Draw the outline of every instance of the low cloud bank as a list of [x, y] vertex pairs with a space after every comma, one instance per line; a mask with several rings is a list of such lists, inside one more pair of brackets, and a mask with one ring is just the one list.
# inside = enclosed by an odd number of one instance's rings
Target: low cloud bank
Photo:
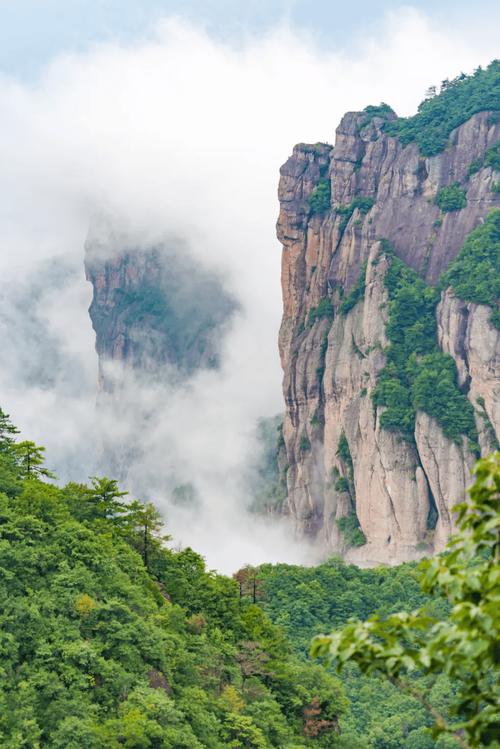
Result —
[[[256, 451], [255, 420], [282, 410], [281, 379], [276, 344], [281, 308], [279, 285], [280, 250], [274, 237], [278, 170], [297, 141], [334, 141], [334, 128], [345, 111], [387, 100], [401, 115], [413, 112], [428, 86], [489, 61], [495, 55], [488, 43], [468, 45], [458, 31], [440, 28], [413, 9], [404, 9], [387, 17], [377, 37], [362, 36], [347, 51], [324, 53], [293, 29], [283, 28], [258, 39], [250, 37], [238, 50], [177, 19], [160, 24], [154, 37], [126, 46], [98, 45], [86, 54], [56, 58], [34, 86], [0, 78], [0, 158], [2, 162], [0, 220], [2, 232], [0, 321], [3, 349], [0, 371], [1, 404], [27, 436], [47, 446], [48, 464], [63, 478], [84, 479], [97, 469], [102, 443], [120, 443], [143, 429], [140, 454], [131, 457], [126, 481], [132, 492], [154, 496], [176, 538], [206, 554], [208, 564], [230, 572], [246, 562], [311, 560], [311, 551], [282, 525], [266, 523], [247, 514], [248, 492], [243, 476]], [[146, 245], [167, 235], [180, 238], [196, 261], [218, 274], [241, 308], [224, 340], [221, 370], [199, 372], [184, 385], [152, 384], [125, 372], [119, 413], [95, 409], [97, 369], [93, 334], [87, 312], [92, 293], [83, 273], [83, 247], [91, 222], [104, 213]], [[172, 502], [171, 487], [188, 482], [194, 484], [201, 503], [186, 509]], [[155, 415], [146, 424], [141, 415], [147, 408]]]

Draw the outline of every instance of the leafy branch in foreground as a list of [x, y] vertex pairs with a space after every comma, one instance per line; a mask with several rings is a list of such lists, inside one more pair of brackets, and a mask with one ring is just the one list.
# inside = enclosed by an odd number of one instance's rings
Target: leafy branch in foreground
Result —
[[[374, 616], [363, 622], [352, 620], [343, 628], [327, 636], [316, 637], [312, 644], [312, 655], [326, 658], [336, 666], [339, 673], [348, 662], [355, 662], [365, 674], [382, 674], [394, 684], [420, 701], [434, 718], [433, 734], [449, 733], [463, 749], [484, 746], [498, 746], [500, 713], [500, 687], [497, 668], [500, 621], [500, 515], [497, 508], [500, 495], [500, 452], [480, 461], [475, 466], [476, 481], [470, 491], [470, 500], [455, 507], [460, 531], [450, 542], [447, 553], [423, 563], [425, 571], [421, 586], [427, 593], [436, 593], [448, 599], [451, 609], [448, 619], [438, 621], [427, 615], [423, 609], [395, 614], [384, 619]], [[411, 682], [411, 674], [443, 674], [454, 680], [457, 690], [451, 713], [454, 720], [450, 723]]]

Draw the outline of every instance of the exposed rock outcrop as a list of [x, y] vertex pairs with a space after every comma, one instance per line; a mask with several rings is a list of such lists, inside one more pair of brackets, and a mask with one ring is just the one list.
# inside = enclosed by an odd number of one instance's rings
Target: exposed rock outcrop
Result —
[[[434, 157], [422, 158], [415, 143], [405, 146], [383, 131], [383, 118], [348, 112], [337, 129], [335, 146], [299, 144], [281, 170], [277, 232], [283, 246], [282, 267], [283, 315], [279, 344], [284, 376], [285, 414], [283, 432], [286, 452], [287, 510], [296, 520], [299, 531], [317, 537], [327, 548], [361, 564], [392, 563], [418, 558], [422, 553], [442, 548], [453, 529], [452, 505], [464, 496], [474, 458], [466, 439], [460, 444], [447, 438], [438, 422], [423, 412], [416, 413], [414, 440], [405, 440], [380, 425], [382, 407], [375, 408], [371, 395], [386, 361], [388, 296], [384, 280], [388, 264], [380, 240], [389, 240], [397, 256], [433, 286], [461, 249], [466, 237], [500, 201], [500, 195], [491, 188], [497, 176], [489, 166], [469, 175], [469, 166], [500, 138], [500, 123], [487, 112], [480, 112], [451, 133], [447, 149]], [[490, 308], [460, 301], [450, 289], [443, 292], [436, 314], [438, 344], [457, 362], [460, 386], [475, 408], [481, 451], [491, 450], [500, 428], [500, 391], [499, 332], [489, 322]], [[460, 210], [442, 213], [433, 200], [439, 189], [459, 182], [466, 193], [468, 203]], [[330, 208], [317, 214], [311, 210], [309, 199], [320, 181], [329, 181], [331, 192]], [[341, 305], [357, 287], [358, 292], [351, 305]]]
[[152, 245], [132, 240], [125, 235], [115, 231], [104, 221], [100, 221], [92, 228], [86, 243], [85, 267], [87, 278], [93, 285], [93, 298], [89, 312], [96, 335], [96, 349], [99, 357], [100, 391], [112, 389], [111, 379], [105, 375], [107, 361], [123, 365], [141, 376], [186, 377], [201, 368], [213, 368], [219, 365], [220, 348], [224, 333], [237, 306], [235, 300], [226, 292], [220, 279], [197, 262], [182, 243], [170, 240]]

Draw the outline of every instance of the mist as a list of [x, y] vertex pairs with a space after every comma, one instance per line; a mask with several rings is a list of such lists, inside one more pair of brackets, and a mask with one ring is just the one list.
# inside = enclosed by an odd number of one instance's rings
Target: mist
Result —
[[[102, 467], [102, 446], [139, 442], [141, 450], [127, 457], [125, 485], [135, 496], [154, 499], [176, 541], [193, 547], [207, 558], [208, 565], [229, 573], [245, 563], [272, 561], [312, 562], [317, 553], [295, 537], [285, 521], [274, 524], [246, 513], [249, 501], [246, 469], [258, 452], [256, 420], [283, 411], [277, 341], [281, 311], [280, 248], [273, 233], [278, 211], [276, 192], [280, 167], [296, 142], [334, 141], [334, 130], [344, 112], [387, 101], [401, 116], [413, 113], [429, 85], [486, 64], [495, 56], [494, 41], [468, 42], [458, 29], [440, 26], [410, 7], [388, 15], [374, 37], [364, 34], [327, 53], [298, 30], [284, 26], [232, 46], [179, 19], [165, 19], [150, 37], [128, 44], [96, 45], [83, 54], [56, 57], [32, 85], [0, 77], [0, 222], [2, 235], [0, 318], [3, 352], [0, 364], [0, 404], [27, 437], [47, 447], [47, 464], [63, 480], [84, 480]], [[199, 265], [220, 277], [239, 308], [222, 340], [220, 369], [202, 370], [181, 383], [166, 372], [164, 381], [152, 383], [135, 372], [116, 369], [109, 373], [120, 381], [120, 409], [97, 404], [97, 356], [88, 312], [92, 291], [83, 269], [84, 247], [89, 228], [98, 215], [111, 216], [124, 233], [134, 236], [139, 248], [174, 236]], [[171, 501], [174, 486], [192, 482], [200, 502], [186, 508]]]

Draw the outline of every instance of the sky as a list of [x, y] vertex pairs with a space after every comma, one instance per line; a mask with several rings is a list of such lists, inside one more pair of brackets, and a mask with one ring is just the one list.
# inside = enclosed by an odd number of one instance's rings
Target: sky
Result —
[[[0, 2], [0, 279], [0, 339], [0, 404], [27, 437], [47, 447], [47, 463], [62, 479], [84, 480], [96, 470], [101, 441], [117, 443], [141, 434], [142, 454], [130, 459], [125, 486], [137, 496], [154, 498], [176, 539], [204, 553], [210, 566], [229, 572], [248, 562], [311, 560], [311, 550], [284, 526], [263, 523], [245, 513], [249, 492], [244, 478], [259, 449], [254, 437], [257, 419], [283, 411], [277, 337], [281, 314], [280, 248], [275, 236], [279, 169], [297, 142], [335, 141], [335, 128], [344, 112], [387, 101], [402, 115], [412, 114], [429, 86], [498, 57], [497, 29], [500, 12], [487, 2], [475, 5], [473, 14], [465, 4], [326, 3], [142, 2]], [[219, 371], [203, 372], [175, 387], [168, 378], [153, 387], [136, 374], [122, 371], [123, 387], [118, 413], [96, 408], [97, 362], [88, 311], [92, 292], [83, 270], [84, 246], [91, 226], [104, 214], [141, 248], [164, 240], [187, 248], [193, 261], [222, 278], [229, 293], [237, 299], [241, 310], [223, 341], [222, 365]], [[172, 487], [189, 481], [194, 484], [202, 502], [195, 512], [172, 506]], [[153, 411], [156, 417], [146, 422], [140, 414]]]
[[249, 33], [263, 33], [279, 23], [286, 23], [313, 38], [315, 43], [324, 48], [348, 49], [365, 33], [378, 34], [385, 13], [409, 6], [419, 10], [440, 25], [447, 24], [467, 29], [470, 37], [495, 36], [499, 16], [498, 3], [494, 0], [479, 0], [473, 3], [468, 0], [422, 0], [411, 3], [403, 3], [396, 0], [357, 0], [355, 4], [337, 0], [182, 0], [55, 0], [0, 0], [0, 71], [27, 79], [34, 79], [49, 58], [66, 51], [84, 51], [97, 42], [114, 41], [128, 42], [149, 36], [161, 17], [174, 15], [204, 26], [216, 37], [237, 41]]

